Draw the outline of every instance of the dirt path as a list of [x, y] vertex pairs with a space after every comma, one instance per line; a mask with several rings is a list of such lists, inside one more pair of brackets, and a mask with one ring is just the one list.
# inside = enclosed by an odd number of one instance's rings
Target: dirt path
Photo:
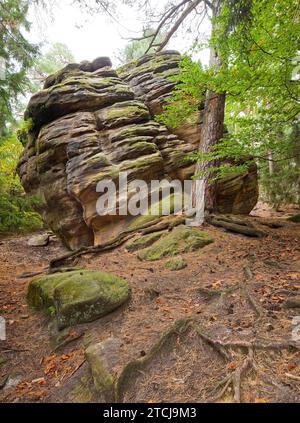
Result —
[[[216, 241], [199, 252], [185, 255], [189, 266], [182, 271], [172, 272], [164, 268], [165, 260], [152, 263], [140, 262], [134, 254], [130, 254], [122, 247], [112, 252], [96, 256], [85, 256], [76, 266], [112, 272], [127, 279], [132, 289], [132, 301], [128, 306], [96, 322], [74, 328], [71, 336], [78, 339], [54, 352], [49, 336], [49, 320], [29, 309], [26, 304], [26, 290], [30, 279], [18, 278], [25, 272], [38, 272], [46, 266], [49, 260], [63, 253], [64, 249], [57, 240], [44, 247], [36, 248], [27, 246], [27, 236], [0, 239], [0, 315], [6, 318], [7, 326], [7, 341], [0, 341], [0, 387], [8, 380], [4, 389], [0, 389], [0, 402], [40, 402], [77, 400], [70, 396], [70, 386], [82, 374], [88, 371], [84, 362], [84, 349], [87, 344], [107, 339], [112, 336], [121, 340], [119, 363], [114, 370], [118, 374], [128, 361], [144, 356], [167, 328], [178, 319], [197, 316], [204, 326], [217, 338], [229, 341], [248, 341], [254, 337], [262, 337], [271, 340], [292, 340], [292, 318], [300, 314], [300, 309], [287, 310], [282, 306], [288, 295], [300, 294], [300, 225], [287, 222], [283, 228], [273, 229], [265, 228], [269, 236], [259, 240], [231, 234], [210, 226], [205, 229]], [[191, 332], [184, 341], [178, 339], [178, 349], [166, 357], [155, 362], [138, 383], [139, 389], [132, 388], [125, 401], [194, 401], [207, 402], [209, 392], [224, 375], [224, 371], [236, 369], [240, 359], [238, 355], [226, 368], [214, 355], [211, 349], [195, 340], [195, 334]], [[250, 373], [243, 388], [242, 399], [249, 402], [298, 401], [300, 390], [300, 353], [294, 350], [280, 351], [262, 351], [255, 357], [262, 369], [269, 369], [279, 385], [275, 387], [265, 382], [257, 374]], [[248, 298], [240, 284], [245, 280], [244, 267], [251, 268], [252, 277], [248, 284]], [[231, 390], [229, 386], [222, 400], [231, 401]], [[262, 315], [258, 322], [254, 303], [259, 305]], [[220, 299], [220, 291], [230, 292]], [[94, 398], [76, 398], [84, 402]], [[274, 219], [284, 214], [273, 214]]]

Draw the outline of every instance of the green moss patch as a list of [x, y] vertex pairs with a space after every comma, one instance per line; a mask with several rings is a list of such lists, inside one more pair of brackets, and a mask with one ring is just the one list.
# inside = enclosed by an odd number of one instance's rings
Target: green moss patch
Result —
[[138, 251], [139, 250], [144, 249], [150, 246], [155, 242], [161, 238], [161, 236], [166, 232], [162, 231], [157, 232], [149, 234], [149, 235], [142, 236], [128, 243], [126, 246], [127, 251], [132, 252]]
[[213, 242], [213, 239], [208, 234], [197, 229], [181, 225], [174, 229], [170, 234], [154, 243], [151, 247], [141, 250], [138, 254], [139, 259], [143, 260], [152, 261], [158, 260], [167, 257], [173, 257], [179, 254], [191, 252], [200, 249]]
[[176, 257], [170, 260], [165, 264], [165, 268], [172, 271], [176, 271], [181, 270], [187, 267], [187, 262], [181, 257]]

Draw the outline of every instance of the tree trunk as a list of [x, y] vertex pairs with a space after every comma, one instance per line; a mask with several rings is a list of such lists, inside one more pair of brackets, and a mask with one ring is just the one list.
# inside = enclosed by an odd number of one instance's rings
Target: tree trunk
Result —
[[[199, 148], [199, 153], [207, 153], [212, 146], [216, 145], [223, 136], [224, 130], [224, 119], [226, 95], [222, 93], [215, 93], [209, 90], [206, 94], [206, 98], [204, 116], [204, 120], [202, 125], [201, 138]], [[208, 170], [211, 164], [202, 160], [197, 163], [195, 174], [196, 176], [200, 173], [206, 172], [207, 174], [196, 179], [193, 188], [193, 196], [192, 201], [193, 205], [196, 209], [196, 225], [203, 225], [205, 218], [205, 211], [210, 212], [210, 213], [216, 211], [216, 183], [211, 183]], [[210, 67], [214, 67], [216, 70], [223, 65], [216, 49], [211, 48]], [[213, 18], [215, 18], [220, 12], [222, 1], [220, 0], [215, 0], [214, 3]], [[214, 31], [214, 26], [211, 31]]]
[[274, 169], [273, 154], [271, 150], [269, 150], [268, 155], [268, 163], [269, 171], [269, 175], [271, 178], [274, 174]]

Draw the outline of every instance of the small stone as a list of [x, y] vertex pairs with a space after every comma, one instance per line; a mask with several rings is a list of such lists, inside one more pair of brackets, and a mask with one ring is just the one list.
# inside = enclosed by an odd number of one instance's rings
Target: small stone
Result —
[[28, 246], [37, 247], [43, 247], [48, 245], [49, 243], [50, 236], [47, 232], [46, 234], [42, 234], [34, 236], [29, 239], [27, 243]]
[[20, 384], [20, 383], [22, 380], [22, 376], [18, 375], [14, 375], [16, 376], [9, 376], [5, 385], [3, 389], [6, 390], [10, 388], [13, 388]]
[[196, 208], [191, 208], [193, 209], [189, 209], [184, 213], [187, 218], [193, 218], [196, 214]]

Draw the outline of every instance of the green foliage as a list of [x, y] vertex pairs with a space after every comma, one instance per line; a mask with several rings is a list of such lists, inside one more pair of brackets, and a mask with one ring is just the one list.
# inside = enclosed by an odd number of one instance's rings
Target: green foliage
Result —
[[181, 71], [178, 75], [170, 77], [170, 81], [177, 82], [176, 88], [165, 107], [164, 114], [155, 117], [157, 121], [162, 123], [171, 128], [176, 128], [191, 118], [196, 111], [200, 108], [202, 101], [204, 101], [206, 87], [205, 87], [207, 79], [206, 76], [206, 72], [200, 63], [196, 63], [191, 60], [189, 56], [184, 56], [180, 64]]
[[33, 120], [30, 118], [31, 119], [23, 120], [19, 123], [18, 128], [16, 132], [17, 138], [20, 143], [25, 147], [28, 139], [28, 132], [33, 128], [34, 124], [33, 125]]
[[42, 223], [39, 215], [33, 211], [33, 207], [38, 207], [40, 203], [39, 199], [35, 197], [30, 197], [26, 196], [20, 182], [18, 177], [15, 173], [15, 169], [20, 155], [23, 149], [22, 145], [14, 135], [6, 139], [0, 139], [0, 232], [20, 232], [40, 228]]
[[[299, 0], [254, 0], [250, 2], [243, 0], [224, 0], [221, 13], [216, 20], [210, 44], [218, 53], [222, 60], [221, 68], [203, 68], [185, 58], [182, 64], [182, 71], [178, 78], [180, 82], [170, 102], [166, 107], [165, 114], [157, 119], [170, 126], [177, 127], [192, 114], [203, 101], [203, 94], [208, 90], [215, 93], [226, 93], [226, 111], [225, 122], [228, 132], [222, 141], [205, 155], [195, 154], [192, 159], [201, 161], [205, 160], [222, 164], [212, 166], [209, 171], [213, 171], [216, 177], [223, 176], [227, 173], [245, 171], [245, 164], [239, 164], [244, 158], [249, 165], [248, 157], [252, 157], [259, 165], [265, 192], [271, 194], [270, 186], [278, 186], [277, 203], [280, 197], [284, 202], [283, 193], [289, 185], [289, 181], [299, 181], [299, 131], [292, 141], [291, 132], [299, 124], [300, 104], [299, 100], [300, 60], [299, 52], [300, 34]], [[268, 177], [273, 179], [268, 185], [265, 181], [271, 151], [274, 173]], [[289, 196], [289, 201], [299, 199], [299, 184], [293, 195]]]
[[261, 193], [263, 199], [270, 203], [276, 208], [283, 204], [289, 204], [294, 203], [300, 205], [300, 124], [298, 123], [285, 133], [280, 135], [288, 147], [287, 154], [294, 159], [267, 163], [265, 162], [261, 163], [260, 171]]
[[[133, 60], [136, 60], [143, 56], [147, 50], [153, 38], [151, 35], [155, 33], [155, 30], [151, 28], [148, 28], [143, 31], [143, 36], [139, 39], [133, 40], [129, 42], [121, 53], [119, 59], [122, 64], [127, 63]], [[156, 37], [156, 41], [160, 42], [164, 39], [164, 34], [159, 34], [157, 38]], [[152, 46], [147, 53], [152, 54], [155, 50]]]
[[32, 65], [34, 60], [37, 56], [38, 52], [37, 46], [30, 44], [24, 35], [28, 31], [30, 26], [26, 18], [28, 11], [28, 1], [18, 0], [1, 0], [0, 3], [0, 137], [7, 136], [9, 131], [9, 123], [14, 121], [13, 115], [13, 111], [17, 103], [17, 98], [19, 94], [24, 93], [29, 82], [27, 78], [27, 72]]

